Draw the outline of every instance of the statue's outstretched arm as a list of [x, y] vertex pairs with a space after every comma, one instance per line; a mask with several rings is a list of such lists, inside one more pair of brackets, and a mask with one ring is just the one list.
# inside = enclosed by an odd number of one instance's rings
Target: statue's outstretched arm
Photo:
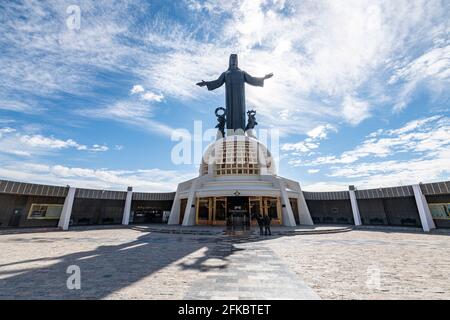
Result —
[[263, 77], [254, 77], [245, 72], [244, 75], [245, 82], [253, 86], [261, 86], [261, 88], [264, 84], [264, 80], [268, 79], [272, 77], [273, 77], [273, 73], [268, 74]]
[[206, 81], [202, 80], [202, 81], [196, 84], [197, 85], [201, 87], [206, 86], [207, 86], [208, 90], [210, 90], [210, 91], [218, 88], [224, 84], [225, 80], [225, 75], [223, 72], [220, 77], [218, 79], [211, 81]]

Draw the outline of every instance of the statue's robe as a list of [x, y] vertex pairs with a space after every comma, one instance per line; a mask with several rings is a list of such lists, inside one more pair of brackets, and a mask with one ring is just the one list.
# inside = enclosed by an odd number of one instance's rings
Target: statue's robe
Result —
[[243, 71], [237, 68], [230, 69], [221, 74], [221, 76], [216, 80], [205, 82], [209, 91], [219, 88], [225, 83], [226, 99], [226, 125], [227, 129], [233, 129], [235, 130], [240, 129], [245, 130], [245, 114], [246, 110], [245, 99], [245, 82], [250, 85], [263, 87], [265, 78], [254, 77]]

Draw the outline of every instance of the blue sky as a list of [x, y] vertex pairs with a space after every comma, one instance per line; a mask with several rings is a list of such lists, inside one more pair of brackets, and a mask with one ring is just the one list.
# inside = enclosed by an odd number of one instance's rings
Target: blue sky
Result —
[[[171, 139], [175, 129], [185, 129], [193, 133], [194, 121], [201, 121], [204, 130], [215, 126], [214, 108], [224, 105], [223, 88], [211, 93], [194, 85], [197, 81], [214, 79], [227, 68], [229, 53], [238, 53], [241, 68], [258, 77], [272, 71], [276, 75], [261, 88], [247, 88], [247, 105], [256, 109], [260, 129], [279, 129], [280, 154], [279, 175], [300, 181], [305, 190], [343, 190], [351, 183], [360, 188], [448, 180], [450, 173], [450, 117], [449, 96], [450, 72], [449, 1], [334, 1], [284, 1], [280, 0], [222, 1], [71, 1], [9, 1], [0, 4], [0, 178], [33, 182], [98, 188], [123, 189], [129, 185], [144, 191], [174, 191], [177, 183], [196, 176], [198, 169], [195, 163], [176, 165], [171, 159], [171, 151], [178, 142]], [[80, 28], [73, 26], [74, 4], [80, 11]]]

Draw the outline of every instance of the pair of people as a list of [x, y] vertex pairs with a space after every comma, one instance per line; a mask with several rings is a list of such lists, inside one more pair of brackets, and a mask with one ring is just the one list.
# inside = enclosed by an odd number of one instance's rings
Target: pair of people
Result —
[[[256, 217], [260, 231], [260, 235], [271, 235], [270, 225], [271, 223], [271, 218], [269, 215], [265, 215], [264, 217], [260, 214], [259, 213]], [[264, 228], [264, 233], [263, 231]]]

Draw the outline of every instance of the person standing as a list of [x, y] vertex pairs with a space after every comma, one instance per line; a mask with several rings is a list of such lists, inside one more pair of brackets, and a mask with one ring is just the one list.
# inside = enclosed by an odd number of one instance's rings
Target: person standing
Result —
[[263, 234], [264, 220], [261, 214], [257, 214], [256, 217], [258, 225], [260, 229], [260, 236], [264, 235]]
[[271, 221], [272, 218], [268, 215], [265, 215], [264, 218], [265, 234], [266, 235], [271, 235], [271, 231], [270, 227]]

